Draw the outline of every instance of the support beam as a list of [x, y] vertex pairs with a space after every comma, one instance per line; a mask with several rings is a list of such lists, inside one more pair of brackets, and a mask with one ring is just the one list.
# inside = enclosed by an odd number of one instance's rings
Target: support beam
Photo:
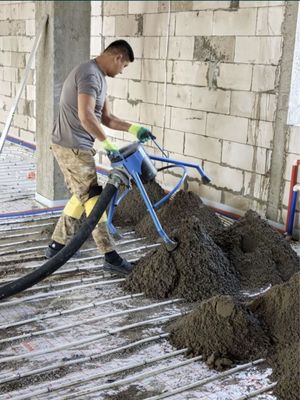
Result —
[[62, 175], [50, 149], [52, 129], [58, 112], [59, 100], [63, 83], [67, 75], [74, 67], [90, 58], [90, 30], [91, 8], [90, 1], [37, 1], [36, 6], [36, 23], [37, 29], [45, 14], [49, 15], [48, 23], [40, 44], [36, 59], [36, 72], [37, 84], [36, 107], [37, 127], [36, 131], [37, 153], [37, 200], [49, 206], [56, 206], [69, 196], [65, 187]]

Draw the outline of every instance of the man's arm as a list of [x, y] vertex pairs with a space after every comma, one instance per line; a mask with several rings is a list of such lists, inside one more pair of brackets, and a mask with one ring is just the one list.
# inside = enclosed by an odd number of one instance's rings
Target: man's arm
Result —
[[86, 94], [78, 94], [78, 115], [81, 123], [84, 129], [93, 137], [101, 141], [105, 141], [106, 137], [105, 133], [94, 112], [95, 108], [95, 104], [96, 100], [93, 96]]
[[111, 114], [108, 102], [106, 99], [104, 105], [102, 112], [102, 124], [111, 129], [116, 130], [128, 131], [128, 130], [131, 125], [125, 121], [118, 118], [112, 114]]

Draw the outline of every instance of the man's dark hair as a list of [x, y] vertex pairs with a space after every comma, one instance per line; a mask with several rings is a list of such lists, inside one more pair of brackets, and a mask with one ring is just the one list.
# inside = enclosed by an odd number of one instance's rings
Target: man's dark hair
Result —
[[129, 44], [129, 43], [124, 40], [117, 40], [113, 42], [104, 50], [104, 52], [108, 51], [109, 52], [119, 53], [123, 55], [123, 57], [132, 62], [134, 61], [134, 55], [132, 47]]

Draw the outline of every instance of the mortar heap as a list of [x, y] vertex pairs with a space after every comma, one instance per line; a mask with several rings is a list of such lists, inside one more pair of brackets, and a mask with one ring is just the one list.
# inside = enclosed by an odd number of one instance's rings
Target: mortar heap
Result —
[[[296, 350], [299, 343], [299, 295], [296, 299], [299, 289], [299, 259], [286, 240], [255, 212], [249, 210], [242, 219], [225, 228], [214, 213], [209, 210], [196, 195], [190, 192], [180, 191], [172, 200], [158, 211], [158, 217], [167, 234], [179, 240], [179, 247], [170, 254], [163, 245], [150, 253], [139, 261], [131, 275], [126, 280], [124, 287], [131, 292], [143, 292], [147, 295], [156, 298], [181, 297], [188, 301], [198, 302], [192, 312], [170, 326], [172, 344], [179, 348], [188, 347], [193, 354], [202, 354], [209, 365], [218, 369], [230, 366], [236, 361], [245, 361], [267, 356], [278, 382], [276, 392], [280, 399], [298, 399], [299, 387], [299, 356]], [[135, 228], [138, 234], [153, 239], [157, 237], [152, 221], [145, 213], [143, 218], [135, 224]], [[251, 301], [243, 295], [246, 291], [257, 292], [271, 285], [276, 285], [266, 293]], [[126, 212], [134, 215], [138, 204], [128, 202]], [[142, 202], [136, 189], [136, 201]], [[157, 196], [157, 184], [153, 184]]]

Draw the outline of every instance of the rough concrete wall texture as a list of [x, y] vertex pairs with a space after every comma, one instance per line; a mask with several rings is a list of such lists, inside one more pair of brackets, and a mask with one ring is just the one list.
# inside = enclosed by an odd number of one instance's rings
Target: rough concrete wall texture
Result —
[[[124, 38], [132, 45], [136, 53], [136, 60], [122, 76], [109, 80], [109, 94], [114, 113], [122, 118], [149, 126], [173, 158], [188, 160], [197, 163], [201, 162], [213, 183], [209, 186], [201, 185], [193, 172], [188, 187], [198, 193], [212, 204], [221, 203], [234, 210], [246, 210], [251, 208], [275, 221], [283, 223], [287, 209], [291, 161], [300, 156], [299, 133], [296, 127], [286, 127], [286, 107], [283, 111], [278, 102], [287, 101], [288, 97], [297, 9], [297, 2], [269, 1], [208, 1], [182, 1], [112, 2], [106, 1], [101, 8], [98, 2], [92, 2], [93, 16], [92, 49], [100, 45], [99, 36], [104, 36], [105, 46], [117, 38]], [[109, 132], [120, 146], [130, 140], [128, 134]], [[171, 174], [165, 174], [162, 183], [171, 187], [178, 178]], [[290, 45], [284, 46], [290, 36]]]
[[[0, 14], [0, 117], [0, 129], [2, 130], [18, 88], [19, 83], [23, 77], [25, 72], [25, 68], [34, 42], [35, 32], [35, 6], [33, 1], [1, 1]], [[21, 137], [29, 142], [33, 142], [36, 128], [35, 113], [35, 71], [33, 63], [26, 85], [22, 95], [9, 132], [13, 137]]]
[[[288, 200], [291, 161], [300, 157], [299, 128], [286, 126], [285, 107], [288, 94], [290, 64], [283, 62], [293, 54], [292, 44], [283, 52], [286, 35], [293, 37], [297, 11], [297, 2], [267, 1], [93, 1], [92, 6], [91, 29], [91, 56], [97, 56], [104, 47], [117, 38], [124, 38], [133, 46], [137, 60], [119, 77], [109, 80], [109, 100], [113, 112], [121, 118], [148, 126], [174, 158], [202, 164], [212, 181], [210, 186], [200, 185], [197, 175], [191, 169], [188, 188], [199, 194], [211, 204], [243, 211], [250, 208], [278, 222], [284, 222]], [[17, 60], [25, 62], [24, 54], [30, 52], [34, 33], [34, 2], [12, 2], [1, 2], [0, 18], [1, 23], [0, 40], [2, 44], [0, 75], [0, 122], [3, 126], [12, 99], [15, 83], [8, 80], [8, 75], [18, 69]], [[28, 84], [19, 108], [11, 133], [28, 140], [33, 140], [34, 124], [34, 76]], [[133, 139], [126, 133], [106, 130], [120, 146]], [[162, 179], [163, 185], [172, 186], [178, 179], [174, 174], [165, 174]], [[285, 27], [288, 13], [291, 28]], [[294, 7], [294, 12], [288, 12], [288, 7]]]

